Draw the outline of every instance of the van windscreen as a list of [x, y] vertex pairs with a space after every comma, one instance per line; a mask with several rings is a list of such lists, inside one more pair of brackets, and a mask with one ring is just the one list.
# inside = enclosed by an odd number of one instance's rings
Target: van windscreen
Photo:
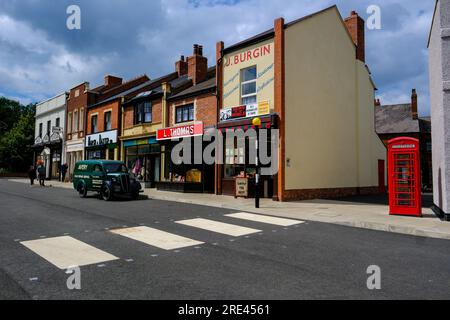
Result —
[[118, 163], [120, 164], [105, 164], [104, 166], [107, 173], [127, 173], [128, 171], [128, 170], [125, 165]]

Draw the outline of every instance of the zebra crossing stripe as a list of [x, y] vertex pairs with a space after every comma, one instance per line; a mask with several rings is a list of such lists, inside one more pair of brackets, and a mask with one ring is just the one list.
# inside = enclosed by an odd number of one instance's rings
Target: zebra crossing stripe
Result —
[[281, 226], [290, 226], [298, 224], [304, 223], [304, 221], [290, 219], [268, 216], [258, 214], [254, 214], [250, 213], [241, 212], [239, 213], [227, 214], [224, 216], [245, 220], [264, 223], [269, 224]]
[[198, 228], [214, 232], [232, 236], [236, 237], [259, 232], [262, 230], [251, 229], [253, 228], [244, 227], [232, 224], [225, 223], [207, 219], [199, 218], [194, 219], [190, 219], [186, 220], [176, 221], [176, 223]]
[[60, 269], [67, 269], [76, 266], [82, 266], [101, 263], [102, 262], [117, 260], [118, 258], [108, 253], [69, 236], [64, 236], [58, 237], [19, 242], [23, 245]]
[[166, 250], [170, 250], [203, 244], [205, 242], [202, 242], [177, 235], [157, 229], [144, 226], [139, 226], [141, 227], [136, 227], [120, 229], [110, 230], [110, 232], [156, 247]]

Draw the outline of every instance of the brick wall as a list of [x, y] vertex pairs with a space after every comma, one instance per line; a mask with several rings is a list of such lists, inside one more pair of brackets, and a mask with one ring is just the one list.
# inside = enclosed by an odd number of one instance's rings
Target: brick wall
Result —
[[133, 127], [134, 125], [134, 105], [128, 105], [128, 106], [124, 108], [124, 129], [128, 129]]
[[88, 110], [87, 119], [86, 124], [87, 134], [92, 134], [91, 119], [92, 115], [98, 114], [97, 127], [99, 132], [105, 131], [104, 126], [104, 115], [109, 109], [112, 112], [111, 117], [111, 129], [114, 130], [119, 129], [120, 101], [121, 100], [117, 99], [112, 102], [103, 104], [97, 107], [92, 108]]
[[72, 133], [78, 133], [78, 137], [81, 137], [84, 132], [84, 118], [81, 123], [79, 118], [78, 124], [83, 123], [82, 128], [79, 124], [79, 128], [77, 132], [74, 132], [68, 127], [72, 124], [69, 124], [69, 113], [72, 113], [72, 118], [74, 111], [77, 111], [78, 118], [80, 115], [80, 110], [83, 109], [86, 113], [86, 109], [89, 103], [95, 99], [95, 95], [86, 91], [88, 85], [87, 83], [83, 83], [71, 89], [66, 103], [67, 107], [66, 120], [65, 118], [66, 128], [66, 140], [72, 140]]
[[194, 104], [195, 108], [195, 121], [202, 121], [205, 127], [210, 126], [216, 125], [217, 117], [217, 100], [215, 96], [211, 94], [204, 94], [200, 96], [183, 99], [172, 101], [169, 105], [169, 126], [176, 126], [175, 122], [174, 115], [175, 108], [181, 106], [189, 104]]
[[[152, 100], [152, 123], [158, 123], [162, 121], [162, 99]], [[124, 110], [124, 129], [128, 129], [133, 127], [134, 125], [134, 110], [135, 106], [134, 104], [132, 105], [128, 105]]]

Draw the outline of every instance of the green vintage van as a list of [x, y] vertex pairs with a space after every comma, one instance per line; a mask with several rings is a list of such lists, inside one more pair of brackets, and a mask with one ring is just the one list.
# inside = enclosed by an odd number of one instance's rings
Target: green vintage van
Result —
[[98, 192], [105, 201], [108, 201], [112, 199], [117, 195], [127, 195], [135, 199], [139, 198], [139, 193], [142, 192], [141, 185], [129, 172], [124, 163], [120, 161], [100, 160], [88, 160], [76, 162], [73, 175], [73, 188], [78, 191], [80, 197], [85, 198], [88, 191]]

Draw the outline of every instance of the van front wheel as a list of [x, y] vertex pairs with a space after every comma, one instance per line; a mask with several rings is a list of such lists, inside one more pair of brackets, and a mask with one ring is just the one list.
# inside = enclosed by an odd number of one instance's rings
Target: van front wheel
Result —
[[103, 200], [108, 201], [112, 200], [113, 196], [113, 193], [110, 187], [109, 186], [105, 186], [102, 188], [101, 195]]

